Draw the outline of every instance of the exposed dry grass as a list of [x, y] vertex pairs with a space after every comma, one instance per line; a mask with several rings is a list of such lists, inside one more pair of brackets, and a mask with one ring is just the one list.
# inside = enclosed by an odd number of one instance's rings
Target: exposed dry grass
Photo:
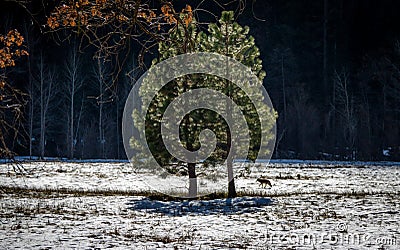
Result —
[[[17, 194], [22, 197], [41, 198], [46, 197], [75, 196], [144, 196], [154, 200], [167, 201], [198, 200], [205, 200], [222, 199], [227, 198], [227, 192], [216, 192], [203, 196], [189, 199], [187, 198], [176, 197], [150, 190], [137, 190], [133, 191], [129, 190], [116, 190], [110, 189], [104, 190], [85, 190], [61, 188], [38, 188], [20, 187], [0, 186], [0, 196], [6, 194]], [[325, 190], [308, 192], [303, 190], [283, 192], [276, 192], [269, 190], [241, 191], [237, 192], [237, 197], [285, 197], [299, 195], [330, 195], [338, 197], [347, 197], [362, 198], [369, 195], [400, 195], [400, 191], [392, 190], [394, 191], [370, 190], [335, 190], [329, 191]], [[181, 194], [175, 194], [178, 196]]]

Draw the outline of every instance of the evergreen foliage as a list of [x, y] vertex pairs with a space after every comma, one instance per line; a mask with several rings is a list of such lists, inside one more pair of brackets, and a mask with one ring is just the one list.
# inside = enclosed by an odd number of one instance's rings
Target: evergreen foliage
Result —
[[[262, 69], [262, 63], [259, 51], [252, 36], [249, 36], [249, 28], [241, 26], [235, 22], [233, 12], [223, 12], [221, 18], [217, 24], [209, 24], [207, 32], [198, 32], [195, 19], [190, 23], [188, 29], [184, 29], [177, 25], [171, 30], [169, 39], [159, 44], [159, 58], [153, 61], [153, 65], [161, 61], [181, 54], [195, 52], [213, 52], [233, 58], [245, 65], [257, 76], [259, 82], [241, 82], [246, 91], [225, 79], [215, 76], [203, 74], [192, 74], [177, 78], [165, 85], [151, 101], [147, 111], [145, 124], [136, 124], [140, 127], [138, 131], [145, 129], [146, 141], [152, 154], [160, 165], [164, 167], [168, 172], [174, 174], [178, 172], [187, 174], [186, 166], [173, 157], [166, 149], [161, 136], [161, 125], [162, 117], [167, 108], [176, 97], [192, 89], [205, 88], [218, 91], [232, 99], [234, 103], [240, 107], [249, 128], [250, 140], [248, 159], [255, 160], [260, 150], [264, 150], [263, 155], [270, 153], [266, 151], [266, 144], [273, 139], [273, 131], [277, 112], [269, 109], [257, 110], [251, 100], [263, 101], [262, 82], [266, 74]], [[225, 121], [221, 115], [211, 110], [197, 109], [184, 117], [180, 125], [180, 137], [182, 145], [189, 151], [199, 150], [200, 144], [199, 137], [201, 130], [210, 129], [215, 135], [218, 143], [215, 151], [202, 164], [205, 168], [209, 165], [221, 164], [226, 161], [232, 173], [232, 159], [228, 159], [229, 151], [233, 143], [242, 143], [238, 141], [232, 141], [229, 126], [230, 122]], [[146, 92], [151, 90], [145, 88], [154, 84], [143, 84], [139, 91], [139, 95], [143, 97]], [[230, 72], [237, 81], [244, 79], [243, 72]], [[220, 105], [226, 108], [228, 115], [231, 115], [232, 107], [223, 101]], [[131, 141], [131, 146], [140, 151], [141, 147], [133, 137]], [[229, 189], [230, 196], [235, 196], [234, 183], [232, 182], [233, 187]], [[134, 121], [141, 114], [135, 109], [133, 116]], [[261, 140], [261, 131], [268, 134], [266, 140]], [[156, 80], [149, 77], [144, 81], [152, 81]], [[229, 120], [234, 122], [236, 118], [231, 116]]]

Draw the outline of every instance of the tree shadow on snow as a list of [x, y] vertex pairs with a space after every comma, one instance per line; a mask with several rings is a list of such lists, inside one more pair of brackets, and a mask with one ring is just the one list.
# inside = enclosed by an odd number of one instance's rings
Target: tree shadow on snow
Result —
[[231, 214], [238, 214], [255, 212], [261, 210], [263, 207], [271, 204], [272, 200], [268, 198], [258, 197], [243, 197], [228, 199], [201, 200], [183, 201], [161, 201], [155, 200], [145, 197], [137, 197], [136, 199], [132, 199], [127, 203], [128, 209], [144, 211], [150, 213], [159, 213], [172, 216], [179, 216], [192, 214], [193, 215]]

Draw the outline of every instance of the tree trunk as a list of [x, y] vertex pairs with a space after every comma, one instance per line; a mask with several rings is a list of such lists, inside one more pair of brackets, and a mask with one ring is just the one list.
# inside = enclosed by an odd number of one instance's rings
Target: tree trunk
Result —
[[227, 161], [228, 179], [229, 180], [228, 185], [228, 198], [233, 198], [237, 196], [234, 179], [233, 167], [233, 163], [232, 159], [228, 158]]
[[[101, 158], [105, 158], [104, 151], [104, 137], [103, 120], [103, 102], [102, 95], [103, 97], [102, 89], [100, 93], [99, 108], [99, 140], [101, 148]], [[101, 83], [100, 88], [102, 88], [102, 84]]]
[[100, 58], [97, 58], [98, 68], [98, 73], [97, 71], [98, 76], [99, 86], [99, 95], [98, 99], [99, 111], [98, 124], [99, 134], [99, 138], [101, 153], [101, 158], [105, 158], [105, 147], [104, 132], [103, 115], [103, 111], [104, 99], [103, 101], [104, 93], [104, 65], [101, 63]]
[[116, 115], [115, 119], [116, 118], [115, 122], [116, 126], [116, 150], [117, 150], [116, 154], [116, 158], [119, 159], [120, 157], [120, 150], [119, 143], [120, 139], [119, 124], [119, 103], [118, 92], [116, 92]]
[[[75, 123], [76, 129], [74, 129], [75, 134], [74, 137], [74, 142], [77, 142], [78, 140], [78, 135], [80, 127], [82, 114], [83, 112], [84, 101], [84, 97], [85, 95], [83, 91], [81, 101], [81, 105], [78, 115], [76, 125]], [[81, 142], [83, 142], [82, 138], [80, 141]]]
[[[226, 133], [227, 131], [227, 147], [229, 154], [228, 152], [227, 162], [228, 182], [228, 196], [229, 198], [233, 198], [237, 196], [234, 179], [233, 164], [233, 160], [232, 156], [234, 155], [234, 150], [232, 147], [232, 137], [228, 127]], [[227, 103], [227, 116], [228, 124], [233, 124], [231, 113], [231, 108], [230, 103]], [[230, 83], [227, 81], [228, 96], [231, 97], [230, 88]]]
[[41, 53], [40, 58], [40, 159], [43, 159], [44, 155], [45, 137], [45, 123], [44, 125], [45, 121], [44, 115], [45, 117], [44, 102], [44, 72], [43, 57]]
[[[32, 157], [33, 145], [32, 141], [33, 137], [33, 130], [34, 120], [33, 122], [34, 110], [34, 79], [32, 73], [32, 56], [28, 57], [27, 65], [28, 69], [28, 76], [29, 90], [28, 92], [30, 100], [28, 113], [29, 119], [28, 118], [29, 126], [28, 132], [29, 134], [29, 158], [31, 159]], [[24, 37], [26, 38], [27, 46], [29, 49], [29, 53], [31, 54], [35, 54], [33, 53], [35, 46], [35, 45], [31, 36], [31, 30], [28, 29], [29, 25], [25, 24], [24, 27], [24, 33], [25, 33]]]
[[[193, 198], [197, 197], [197, 178], [196, 171], [195, 166], [196, 168], [196, 163], [188, 163], [189, 184], [189, 191], [188, 196], [189, 198]], [[187, 150], [192, 151], [193, 151], [193, 146], [189, 136], [189, 127], [188, 129], [189, 123], [189, 116], [186, 116], [185, 121], [184, 130], [185, 130], [184, 134], [186, 135], [186, 144]]]
[[70, 109], [70, 132], [69, 130], [70, 134], [69, 136], [70, 138], [70, 146], [69, 150], [70, 155], [70, 159], [73, 159], [74, 155], [74, 92], [75, 92], [74, 88], [73, 88], [71, 96]]
[[[324, 0], [324, 16], [323, 35], [323, 96], [327, 96], [329, 87], [328, 89], [328, 71], [327, 66], [328, 60], [327, 56], [328, 50], [328, 41], [327, 37], [328, 21], [328, 0]], [[329, 100], [329, 98], [326, 98], [326, 100]]]
[[[228, 153], [227, 162], [228, 182], [228, 198], [233, 198], [237, 196], [234, 179], [233, 166], [233, 161], [232, 157], [234, 154], [232, 146], [232, 138], [231, 133], [228, 126], [226, 133], [227, 132], [226, 136], [227, 138], [227, 145]], [[233, 123], [231, 113], [231, 108], [230, 103], [227, 103], [227, 116], [228, 124], [232, 124]], [[230, 92], [230, 84], [227, 80], [227, 84], [228, 96], [231, 97]]]
[[30, 102], [29, 111], [29, 155], [31, 160], [32, 154], [32, 150], [33, 144], [32, 146], [33, 132], [33, 115], [34, 109], [34, 91], [32, 75], [31, 68], [31, 60], [29, 59], [28, 63], [29, 81]]
[[68, 82], [66, 90], [66, 96], [69, 102], [68, 105], [67, 118], [68, 116], [68, 129], [67, 133], [68, 143], [68, 153], [70, 158], [72, 159], [74, 158], [75, 144], [77, 137], [74, 136], [77, 130], [79, 129], [75, 129], [75, 97], [79, 89], [81, 88], [83, 81], [82, 77], [80, 75], [80, 69], [81, 65], [80, 62], [80, 58], [78, 54], [78, 49], [75, 45], [70, 49], [70, 53], [68, 59], [65, 64], [66, 70], [66, 77], [68, 78]]
[[[233, 162], [232, 155], [234, 155], [233, 149], [232, 146], [232, 140], [231, 133], [229, 130], [229, 125], [226, 132], [228, 154], [227, 161], [228, 183], [228, 196], [229, 198], [233, 198], [237, 196], [234, 180], [233, 166]], [[233, 123], [231, 114], [232, 110], [230, 102], [227, 102], [226, 105], [227, 115], [227, 119], [228, 125]], [[228, 32], [228, 25], [225, 25], [225, 30], [226, 34], [225, 41], [226, 56], [229, 56], [229, 45], [228, 39], [229, 41]], [[224, 80], [226, 81], [226, 86], [227, 96], [232, 100], [231, 86], [230, 82], [228, 80]], [[226, 64], [226, 70], [230, 69], [229, 65], [229, 61], [227, 61]]]
[[188, 197], [190, 198], [194, 198], [197, 197], [197, 179], [195, 167], [197, 165], [194, 163], [188, 163], [189, 184], [189, 193]]
[[[41, 72], [40, 87], [40, 159], [43, 159], [44, 155], [44, 149], [45, 141], [44, 143], [45, 137], [44, 133], [45, 128], [44, 121], [44, 96], [43, 81], [44, 81], [43, 77], [43, 73]], [[43, 70], [41, 65], [41, 71], [42, 71]]]

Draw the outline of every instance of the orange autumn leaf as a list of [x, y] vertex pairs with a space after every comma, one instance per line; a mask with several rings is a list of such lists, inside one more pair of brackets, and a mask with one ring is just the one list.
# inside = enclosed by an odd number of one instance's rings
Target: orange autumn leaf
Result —
[[93, 16], [98, 16], [99, 15], [99, 11], [96, 7], [92, 7], [91, 10], [92, 17]]
[[0, 35], [0, 46], [3, 45], [3, 48], [0, 49], [0, 68], [5, 68], [11, 66], [15, 66], [15, 59], [22, 56], [27, 55], [29, 53], [24, 50], [17, 49], [17, 46], [18, 47], [22, 46], [24, 39], [22, 35], [16, 30], [12, 30], [7, 33], [7, 35]]
[[122, 15], [118, 15], [117, 18], [119, 21], [124, 22], [128, 20], [129, 19], [125, 16], [121, 14]]
[[187, 6], [183, 9], [182, 9], [181, 13], [185, 15], [184, 20], [184, 22], [185, 24], [187, 28], [192, 21], [193, 17], [192, 9], [190, 5], [185, 5]]
[[16, 43], [17, 46], [21, 46], [23, 42], [23, 39], [19, 40], [17, 40]]
[[192, 9], [190, 5], [186, 5], [184, 9], [183, 8], [181, 12], [184, 13], [192, 13]]
[[147, 16], [145, 12], [141, 11], [139, 12], [138, 12], [137, 16], [142, 18], [146, 18]]
[[52, 29], [54, 29], [58, 27], [59, 25], [59, 23], [58, 23], [56, 18], [54, 17], [49, 17], [47, 21], [47, 25]]
[[171, 9], [170, 6], [165, 4], [165, 6], [164, 4], [161, 8], [161, 10], [164, 15], [165, 17], [166, 15], [166, 17], [170, 15], [170, 13], [169, 13]]

